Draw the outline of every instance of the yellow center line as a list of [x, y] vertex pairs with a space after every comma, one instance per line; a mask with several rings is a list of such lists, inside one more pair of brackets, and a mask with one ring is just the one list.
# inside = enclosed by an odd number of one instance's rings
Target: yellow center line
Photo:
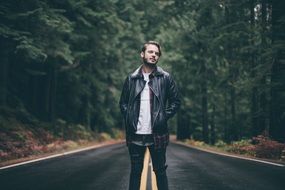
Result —
[[151, 176], [152, 184], [151, 182], [152, 186], [152, 190], [158, 190], [157, 186], [156, 177], [155, 172], [154, 174], [153, 168], [152, 161], [150, 165], [151, 165]]
[[154, 174], [153, 169], [152, 162], [150, 162], [150, 153], [148, 147], [145, 153], [144, 162], [143, 170], [141, 178], [141, 181], [140, 190], [146, 190], [147, 186], [147, 184], [148, 170], [150, 165], [151, 173], [151, 180], [150, 178], [151, 182], [152, 190], [158, 190], [157, 185], [155, 172]]
[[141, 181], [140, 190], [146, 190], [147, 186], [147, 179], [148, 169], [150, 154], [148, 148], [145, 153], [144, 162], [143, 173], [142, 171]]

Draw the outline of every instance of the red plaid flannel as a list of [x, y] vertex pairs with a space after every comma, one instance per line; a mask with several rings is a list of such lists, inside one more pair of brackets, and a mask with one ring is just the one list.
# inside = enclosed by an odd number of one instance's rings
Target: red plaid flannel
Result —
[[169, 143], [169, 135], [168, 133], [166, 134], [161, 135], [155, 134], [154, 135], [154, 141], [155, 149], [161, 149], [166, 148]]
[[[164, 149], [168, 146], [169, 142], [169, 134], [167, 133], [165, 134], [153, 134], [154, 142], [155, 149]], [[132, 140], [128, 135], [126, 139], [127, 146], [132, 143]]]

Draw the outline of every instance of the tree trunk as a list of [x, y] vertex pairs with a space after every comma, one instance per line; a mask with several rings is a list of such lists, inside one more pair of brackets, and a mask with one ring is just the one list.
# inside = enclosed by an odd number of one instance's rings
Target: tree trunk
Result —
[[201, 74], [202, 78], [201, 88], [202, 90], [202, 103], [201, 101], [202, 107], [202, 127], [203, 133], [202, 131], [203, 136], [203, 140], [205, 143], [209, 143], [209, 135], [208, 118], [208, 105], [207, 88], [206, 67], [204, 61], [202, 64], [202, 70], [201, 68], [202, 76]]
[[215, 124], [215, 120], [216, 108], [214, 104], [213, 106], [213, 110], [211, 115], [211, 119], [210, 132], [211, 135], [209, 136], [211, 136], [210, 141], [210, 142], [213, 146], [216, 142], [216, 134], [215, 129], [216, 131], [215, 127], [216, 129]]
[[89, 96], [85, 95], [83, 98], [83, 104], [81, 108], [81, 110], [79, 114], [80, 114], [78, 120], [84, 125], [88, 128], [92, 130], [91, 125], [91, 118], [90, 107], [90, 103]]
[[[267, 128], [268, 113], [268, 109], [267, 92], [266, 88], [267, 84], [267, 76], [265, 75], [266, 76], [262, 76], [261, 82], [262, 90], [261, 88], [260, 101], [260, 107], [259, 122], [259, 126], [258, 130], [259, 134], [267, 134], [267, 132], [265, 131], [268, 127]], [[262, 38], [261, 47], [261, 64], [264, 65], [267, 63], [264, 60], [263, 55], [266, 51], [266, 46], [267, 24], [267, 0], [262, 0], [262, 29], [261, 40]]]
[[51, 69], [51, 85], [50, 102], [50, 109], [49, 114], [50, 120], [53, 125], [54, 126], [55, 126], [56, 114], [56, 97], [57, 91], [56, 93], [57, 89], [57, 72], [55, 67], [54, 65]]
[[228, 143], [231, 141], [230, 138], [230, 134], [229, 125], [230, 127], [228, 113], [229, 113], [228, 106], [228, 101], [227, 94], [225, 94], [225, 95], [224, 99], [225, 97], [224, 110], [224, 117], [223, 117], [225, 122], [223, 123], [224, 125], [224, 141]]
[[5, 47], [5, 43], [4, 40], [0, 40], [1, 44], [0, 46], [1, 50], [0, 57], [1, 57], [0, 66], [0, 101], [0, 106], [6, 106], [7, 102], [7, 97], [8, 89], [7, 91], [8, 75], [8, 64], [9, 66], [8, 58], [8, 54], [7, 47]]
[[[231, 115], [231, 141], [237, 141], [239, 138], [239, 131], [236, 118], [236, 91], [234, 87], [232, 86], [231, 85], [230, 92], [230, 99], [231, 113], [230, 111]], [[232, 75], [234, 75], [233, 72]]]
[[[229, 63], [229, 84], [230, 82], [229, 88], [230, 102], [229, 102], [231, 118], [230, 127], [228, 132], [229, 132], [230, 141], [237, 140], [238, 140], [239, 132], [238, 128], [236, 127], [238, 126], [236, 122], [236, 90], [233, 84], [235, 83], [236, 77], [236, 71], [235, 64], [234, 59], [235, 61], [234, 54], [234, 44], [231, 44], [233, 43], [229, 41], [227, 44], [227, 49], [226, 56]], [[225, 11], [226, 23], [229, 25], [233, 23], [234, 17], [232, 10], [230, 13], [229, 6], [234, 6], [229, 4], [229, 5], [225, 7]], [[231, 9], [234, 9], [236, 7], [231, 7]]]
[[178, 111], [177, 116], [177, 137], [176, 135], [177, 140], [182, 140], [189, 139], [190, 137], [189, 128], [190, 118], [184, 113], [188, 113], [182, 108]]
[[285, 142], [285, 125], [284, 127], [285, 119], [285, 94], [284, 96], [285, 88], [285, 46], [285, 32], [284, 34], [285, 29], [284, 18], [285, 14], [284, 9], [285, 11], [285, 1], [273, 0], [272, 3], [272, 36], [273, 44], [272, 44], [274, 52], [274, 60], [271, 71], [271, 100], [270, 129], [269, 134], [276, 140], [283, 142]]
[[[258, 120], [258, 114], [259, 110], [258, 105], [258, 90], [256, 86], [256, 84], [254, 84], [254, 85], [251, 92], [251, 132], [253, 136], [256, 136], [260, 134]], [[250, 5], [250, 10], [251, 16], [250, 14], [251, 28], [251, 32], [252, 30], [251, 37], [251, 41], [252, 41], [251, 45], [254, 46], [255, 41], [254, 43], [255, 33], [254, 35], [255, 27], [255, 9], [254, 11], [255, 5], [255, 0], [251, 0]], [[255, 57], [256, 52], [251, 52], [251, 77], [253, 80], [256, 76], [256, 71], [255, 73], [256, 65], [256, 55]]]
[[54, 60], [50, 60], [47, 66], [47, 74], [45, 90], [45, 101], [44, 105], [46, 118], [46, 121], [51, 122], [55, 127], [56, 111], [56, 94], [57, 76], [57, 72], [55, 67]]

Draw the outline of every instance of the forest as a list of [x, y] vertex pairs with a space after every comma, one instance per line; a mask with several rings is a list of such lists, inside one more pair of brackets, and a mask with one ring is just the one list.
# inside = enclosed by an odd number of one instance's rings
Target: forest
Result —
[[[56, 128], [59, 122], [69, 125], [78, 124], [94, 132], [112, 133], [113, 129], [124, 130], [123, 121], [118, 104], [123, 83], [126, 76], [141, 64], [139, 53], [144, 41], [153, 40], [158, 41], [162, 47], [162, 56], [158, 64], [173, 75], [181, 92], [182, 104], [177, 116], [170, 121], [170, 131], [177, 135], [177, 139], [193, 139], [202, 141], [208, 144], [214, 144], [218, 141], [231, 142], [263, 135], [280, 142], [285, 142], [285, 2], [280, 0], [155, 0], [106, 0], [102, 1], [96, 0], [1, 0], [0, 5], [0, 61], [0, 122], [4, 120], [8, 110], [20, 111], [33, 118]], [[2, 122], [0, 129], [6, 128]]]

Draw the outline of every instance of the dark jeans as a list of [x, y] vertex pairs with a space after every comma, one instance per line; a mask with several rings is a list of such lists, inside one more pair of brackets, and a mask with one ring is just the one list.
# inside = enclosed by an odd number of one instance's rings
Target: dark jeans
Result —
[[141, 174], [143, 169], [144, 157], [146, 149], [148, 147], [150, 152], [151, 157], [153, 166], [153, 169], [156, 175], [157, 184], [158, 190], [168, 190], [168, 182], [167, 178], [166, 171], [167, 166], [165, 165], [166, 161], [166, 149], [156, 149], [155, 150], [154, 145], [148, 146], [142, 146], [136, 145], [131, 143], [128, 147], [131, 161], [131, 171], [129, 185], [129, 190], [140, 190]]

